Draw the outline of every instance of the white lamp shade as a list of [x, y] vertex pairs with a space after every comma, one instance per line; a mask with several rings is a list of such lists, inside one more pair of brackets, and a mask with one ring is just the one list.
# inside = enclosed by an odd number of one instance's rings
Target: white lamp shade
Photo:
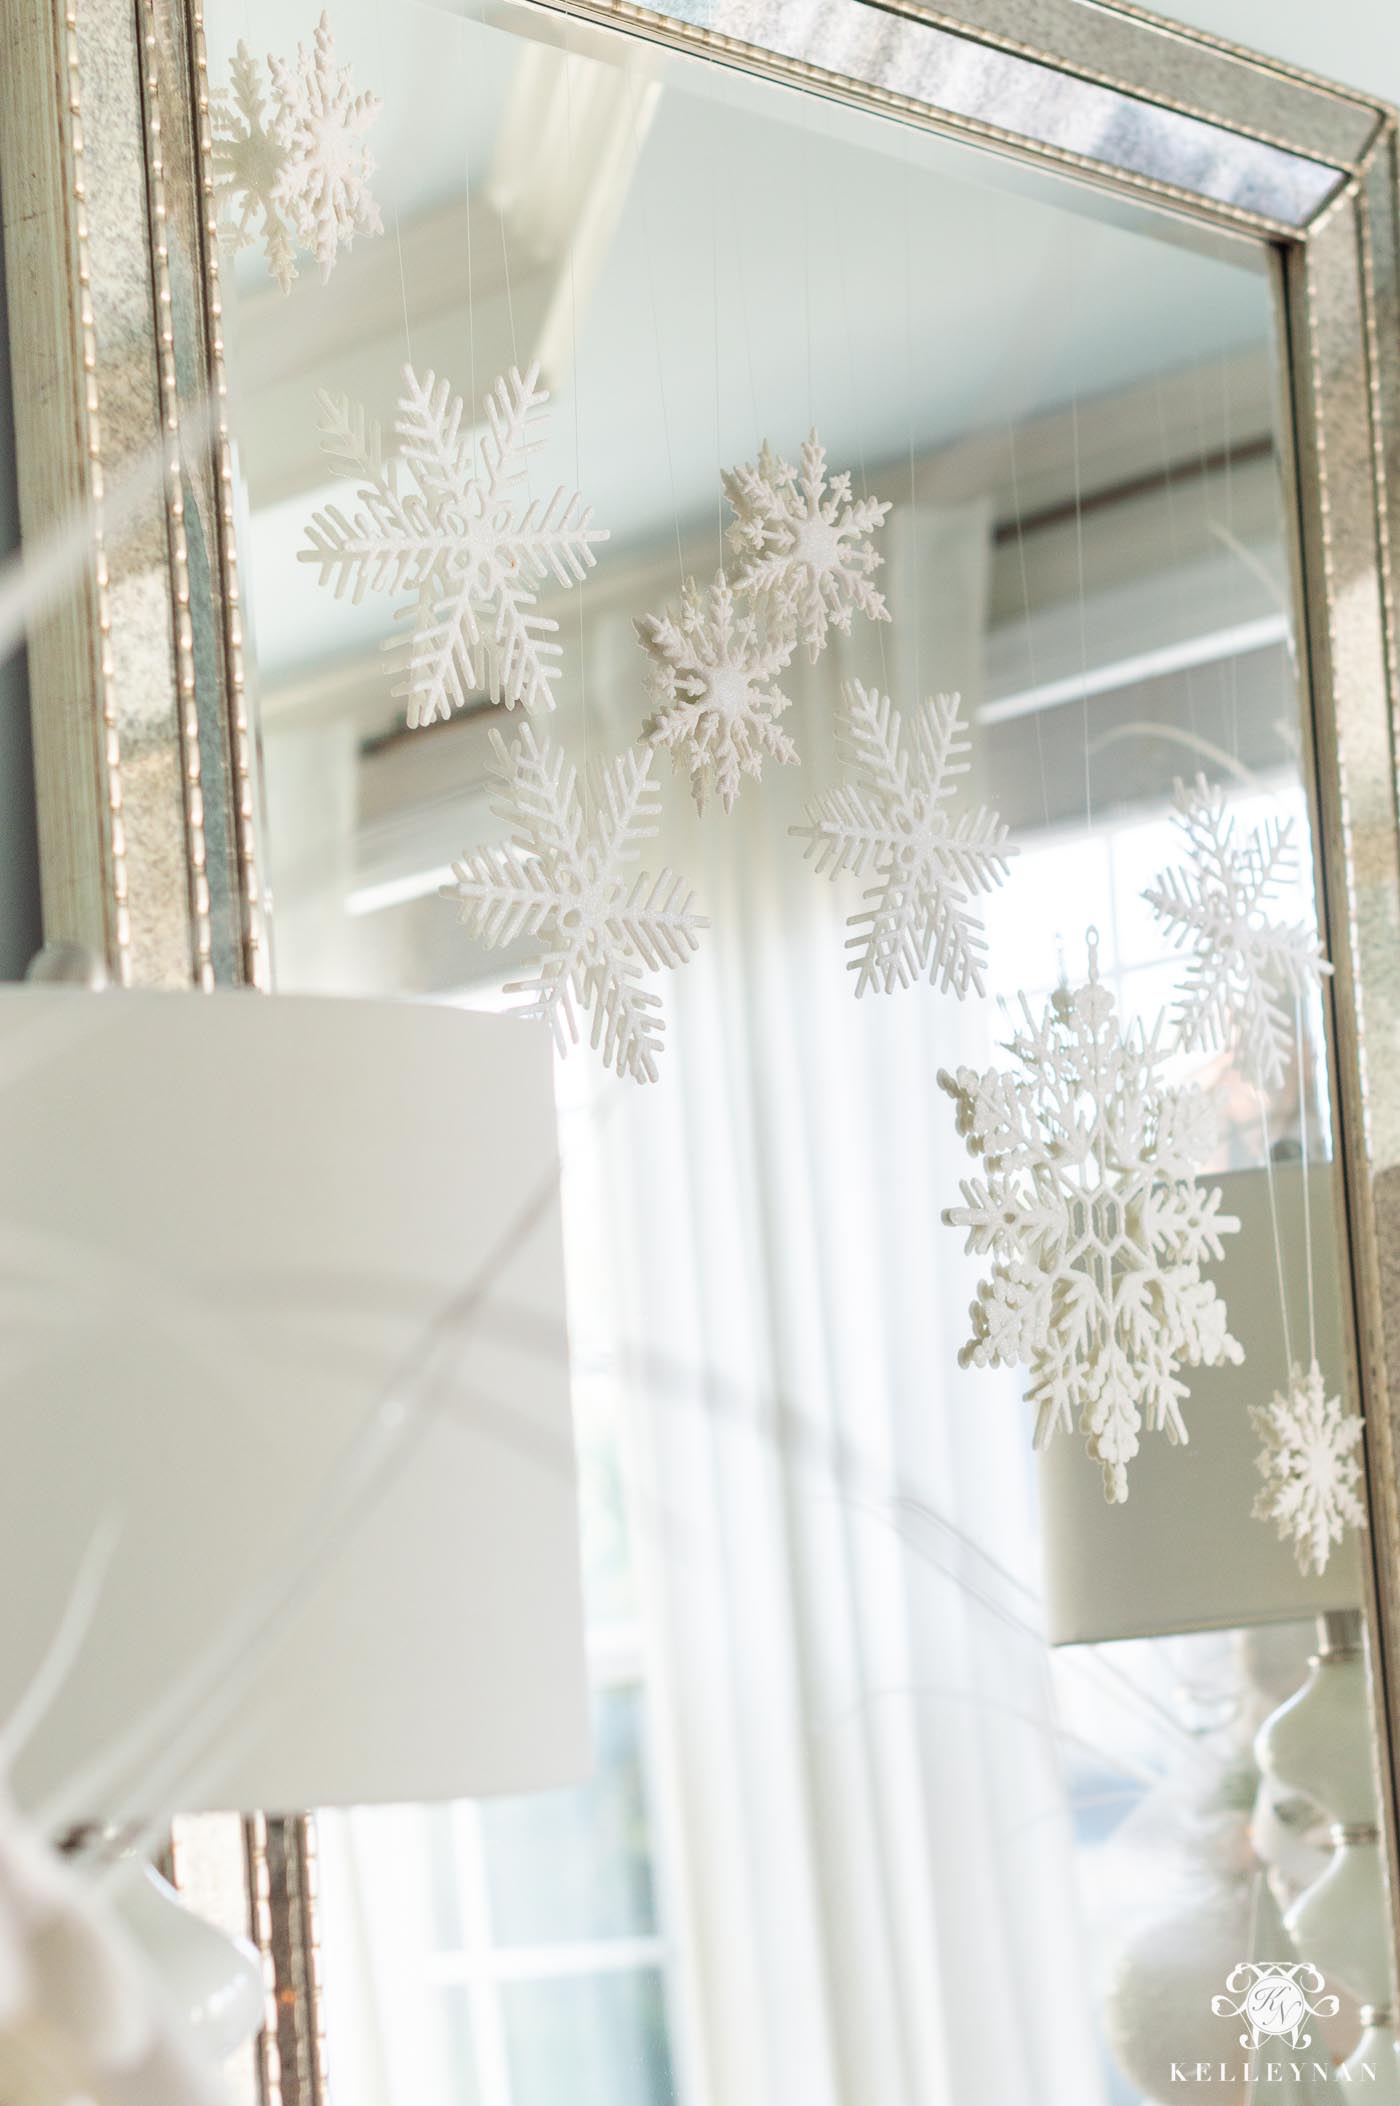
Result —
[[[27, 988], [0, 993], [0, 1318], [4, 1331], [0, 1518], [0, 1720], [7, 1716], [54, 1633], [82, 1556], [106, 1514], [121, 1531], [88, 1640], [55, 1705], [20, 1759], [15, 1784], [22, 1802], [37, 1803], [144, 1715], [259, 1588], [294, 1566], [405, 1355], [515, 1231], [516, 1243], [451, 1343], [449, 1374], [391, 1446], [358, 1515], [287, 1607], [233, 1708], [172, 1796], [181, 1808], [269, 1808], [454, 1797], [551, 1786], [583, 1775], [589, 1760], [550, 1051], [547, 1036], [512, 1020], [422, 1005], [228, 993], [204, 996]], [[84, 1817], [150, 1812], [166, 1733]]]
[[[1089, 1642], [1299, 1619], [1361, 1605], [1361, 1564], [1354, 1534], [1333, 1547], [1325, 1575], [1302, 1576], [1290, 1544], [1250, 1512], [1262, 1482], [1254, 1463], [1260, 1446], [1247, 1406], [1267, 1403], [1288, 1382], [1268, 1175], [1260, 1168], [1221, 1176], [1224, 1213], [1239, 1218], [1241, 1230], [1225, 1240], [1225, 1259], [1208, 1269], [1227, 1305], [1229, 1328], [1245, 1349], [1241, 1366], [1185, 1369], [1187, 1444], [1174, 1446], [1164, 1434], [1145, 1431], [1129, 1470], [1128, 1501], [1111, 1506], [1103, 1497], [1101, 1473], [1077, 1436], [1057, 1435], [1039, 1459], [1047, 1628], [1051, 1643]], [[1343, 1377], [1341, 1294], [1334, 1255], [1333, 1167], [1323, 1163], [1308, 1170], [1319, 1360], [1334, 1394]], [[1273, 1176], [1293, 1355], [1306, 1363], [1309, 1356], [1302, 1169], [1291, 1163], [1275, 1165]]]

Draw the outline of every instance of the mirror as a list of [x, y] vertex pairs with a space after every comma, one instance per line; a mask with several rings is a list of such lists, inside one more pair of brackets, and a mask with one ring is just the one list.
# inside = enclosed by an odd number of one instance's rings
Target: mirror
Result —
[[[314, 24], [252, 0], [208, 22], [228, 148], [228, 339], [279, 987], [506, 1007], [553, 1000], [563, 1043], [556, 1074], [595, 1760], [589, 1780], [544, 1796], [328, 1811], [319, 1820], [326, 2046], [339, 2106], [772, 2106], [772, 2101], [1130, 2106], [1212, 2082], [1212, 2097], [1326, 2097], [1352, 2081], [1394, 2088], [1389, 1930], [1367, 1699], [1353, 1358], [1334, 1131], [1279, 303], [1266, 255], [904, 124], [523, 6], [338, 9], [322, 65], [348, 68], [350, 176], [329, 209], [260, 213], [242, 135]], [[599, 966], [558, 997], [570, 915], [604, 914], [571, 826], [604, 850], [626, 820], [636, 837]], [[581, 903], [547, 922], [527, 893], [551, 869]], [[533, 449], [509, 482], [516, 425], [538, 367]], [[575, 809], [567, 771], [593, 767], [600, 803]], [[919, 851], [938, 812], [953, 846]]]

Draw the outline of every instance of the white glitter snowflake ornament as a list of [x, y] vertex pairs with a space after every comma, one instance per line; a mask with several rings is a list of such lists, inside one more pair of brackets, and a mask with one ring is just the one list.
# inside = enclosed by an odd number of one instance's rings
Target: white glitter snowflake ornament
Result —
[[1366, 1511], [1357, 1491], [1362, 1472], [1355, 1450], [1362, 1437], [1363, 1420], [1342, 1410], [1339, 1398], [1328, 1397], [1322, 1371], [1314, 1358], [1307, 1371], [1294, 1364], [1286, 1393], [1276, 1393], [1270, 1405], [1249, 1407], [1252, 1425], [1264, 1444], [1256, 1465], [1265, 1482], [1252, 1509], [1256, 1518], [1275, 1522], [1280, 1540], [1292, 1539], [1300, 1572], [1322, 1574], [1329, 1560], [1331, 1545], [1341, 1541], [1347, 1527], [1365, 1528]]
[[530, 499], [525, 489], [528, 457], [542, 442], [548, 394], [538, 386], [538, 366], [500, 378], [486, 397], [486, 427], [478, 434], [467, 424], [464, 403], [445, 381], [407, 366], [395, 429], [401, 457], [385, 456], [378, 427], [345, 398], [321, 395], [323, 444], [333, 460], [362, 479], [353, 516], [332, 505], [314, 515], [299, 559], [317, 565], [319, 581], [358, 603], [371, 589], [407, 597], [413, 637], [399, 661], [404, 676], [394, 692], [405, 700], [410, 726], [428, 725], [479, 696], [532, 711], [551, 709], [561, 647], [550, 641], [559, 624], [537, 611], [538, 586], [549, 577], [565, 588], [581, 581], [595, 561], [592, 545], [607, 538], [578, 494], [558, 489], [546, 500]]
[[1177, 1367], [1240, 1362], [1243, 1350], [1226, 1329], [1227, 1311], [1201, 1266], [1222, 1255], [1221, 1238], [1240, 1223], [1220, 1212], [1221, 1190], [1200, 1186], [1195, 1173], [1211, 1146], [1213, 1118], [1201, 1093], [1160, 1083], [1162, 1019], [1148, 1038], [1139, 1022], [1123, 1029], [1110, 991], [1099, 981], [1092, 935], [1086, 984], [1057, 990], [1037, 1022], [1021, 997], [1025, 1026], [1008, 1045], [1017, 1067], [939, 1074], [939, 1083], [956, 1101], [958, 1131], [986, 1173], [960, 1183], [965, 1205], [944, 1211], [945, 1223], [967, 1229], [967, 1249], [997, 1261], [971, 1307], [973, 1335], [959, 1356], [963, 1365], [1022, 1365], [1032, 1372], [1027, 1398], [1037, 1406], [1036, 1446], [1079, 1424], [1111, 1502], [1124, 1500], [1141, 1426], [1187, 1440], [1180, 1404], [1188, 1392]]
[[1190, 957], [1175, 1017], [1179, 1045], [1185, 1052], [1233, 1047], [1242, 1074], [1264, 1091], [1279, 1087], [1295, 1047], [1294, 1001], [1308, 994], [1331, 969], [1308, 923], [1274, 921], [1267, 912], [1272, 898], [1295, 879], [1297, 865], [1293, 820], [1266, 820], [1241, 838], [1223, 792], [1199, 776], [1191, 786], [1177, 785], [1174, 816], [1187, 844], [1188, 863], [1161, 874], [1141, 895]]
[[642, 734], [652, 745], [670, 747], [676, 767], [687, 767], [696, 806], [702, 813], [711, 791], [727, 813], [732, 810], [745, 774], [758, 779], [765, 757], [784, 765], [799, 760], [795, 745], [775, 720], [790, 707], [790, 699], [772, 682], [792, 659], [792, 635], [773, 635], [758, 615], [737, 603], [722, 571], [706, 591], [686, 580], [678, 611], [639, 618], [633, 625], [650, 661], [649, 693], [656, 706]]
[[854, 500], [849, 472], [827, 479], [825, 450], [814, 427], [802, 448], [800, 469], [778, 456], [766, 441], [756, 465], [747, 464], [722, 474], [723, 489], [736, 516], [727, 536], [741, 563], [735, 585], [755, 597], [775, 630], [790, 621], [813, 663], [826, 645], [829, 626], [849, 635], [855, 611], [880, 622], [890, 620], [887, 604], [869, 580], [884, 561], [870, 539], [891, 508], [890, 503], [869, 497]]
[[843, 684], [837, 720], [837, 750], [848, 771], [848, 781], [808, 803], [806, 824], [791, 831], [806, 840], [818, 874], [874, 874], [865, 909], [848, 919], [856, 995], [872, 988], [886, 992], [924, 978], [961, 998], [973, 991], [984, 994], [985, 934], [969, 903], [1002, 881], [1015, 850], [998, 815], [984, 807], [957, 811], [958, 778], [969, 769], [958, 695], [931, 697], [905, 723], [888, 699], [854, 681]]
[[265, 91], [260, 64], [241, 41], [230, 66], [230, 85], [211, 100], [214, 191], [222, 231], [234, 250], [248, 248], [261, 234], [270, 272], [285, 293], [297, 276], [296, 257], [302, 251], [313, 253], [325, 280], [340, 249], [351, 247], [355, 233], [381, 233], [383, 224], [367, 184], [375, 165], [363, 139], [382, 105], [372, 92], [353, 93], [349, 68], [336, 68], [330, 20], [323, 12], [310, 51], [300, 44], [291, 63], [269, 56]]
[[546, 948], [535, 977], [506, 988], [532, 997], [520, 1014], [549, 1022], [561, 1053], [579, 1038], [579, 1012], [592, 1016], [591, 1042], [609, 1068], [640, 1081], [655, 1081], [664, 1028], [658, 995], [640, 984], [642, 972], [681, 966], [690, 957], [707, 922], [693, 911], [694, 895], [687, 883], [669, 870], [627, 878], [641, 841], [654, 836], [660, 806], [651, 781], [654, 753], [637, 747], [594, 770], [586, 802], [580, 793], [577, 771], [527, 723], [511, 743], [492, 732], [501, 796], [492, 809], [515, 828], [509, 843], [465, 856], [453, 866], [456, 883], [442, 888], [442, 896], [457, 901], [463, 923], [492, 949], [525, 937], [543, 937]]

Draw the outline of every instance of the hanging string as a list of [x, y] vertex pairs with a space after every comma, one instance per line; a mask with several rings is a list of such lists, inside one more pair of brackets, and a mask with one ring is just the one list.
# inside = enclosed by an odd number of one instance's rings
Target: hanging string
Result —
[[[859, 385], [855, 358], [852, 313], [846, 262], [847, 222], [843, 187], [834, 168], [831, 177], [831, 217], [837, 233], [836, 248], [838, 288], [842, 318], [852, 425], [855, 433], [861, 499], [868, 500], [870, 495], [865, 437], [864, 394]], [[882, 693], [891, 692], [886, 652], [885, 622], [873, 624], [880, 662]]]
[[[1231, 463], [1232, 441], [1232, 410], [1228, 362], [1221, 360], [1225, 530], [1227, 543], [1234, 541], [1233, 483], [1234, 479]], [[1232, 650], [1228, 662], [1228, 675], [1230, 744], [1235, 751], [1239, 751], [1239, 652]], [[1238, 566], [1230, 564], [1227, 571], [1227, 618], [1233, 627], [1238, 610], [1240, 577]]]
[[[574, 489], [583, 490], [581, 427], [582, 411], [574, 240], [568, 240], [568, 273], [571, 371], [573, 383]], [[573, 594], [577, 608], [579, 703], [581, 736], [585, 768], [591, 756], [591, 729], [589, 713], [588, 658], [583, 584], [577, 583]], [[576, 196], [573, 91], [574, 55], [571, 36], [572, 16], [566, 9], [564, 16], [566, 151], [566, 186], [569, 197]], [[630, 99], [632, 74], [624, 69], [624, 91]]]
[[719, 201], [717, 185], [710, 185], [710, 209], [712, 301], [712, 351], [715, 428], [715, 488], [717, 551], [717, 569], [723, 573], [725, 552], [722, 477], [724, 466], [721, 375], [719, 242]]
[[743, 224], [738, 205], [738, 178], [735, 169], [744, 132], [736, 120], [734, 111], [728, 110], [729, 138], [723, 159], [729, 200], [730, 237], [736, 272], [740, 324], [744, 351], [750, 409], [753, 451], [756, 458], [765, 437], [760, 416], [753, 353], [750, 307], [743, 235]]
[[1261, 1110], [1261, 1120], [1273, 1246], [1279, 1295], [1285, 1357], [1290, 1374], [1294, 1365], [1290, 1332], [1288, 1302], [1270, 1126], [1267, 1094], [1261, 1086], [1258, 1091]]
[[807, 430], [811, 430], [815, 424], [813, 365], [811, 236], [811, 137], [810, 126], [812, 119], [804, 101], [800, 119], [801, 163], [804, 340], [807, 410]]
[[[406, 362], [412, 367], [415, 363], [413, 349], [398, 186], [397, 181], [391, 185], [390, 212], [400, 288]], [[385, 91], [385, 107], [394, 107], [397, 98], [389, 93], [389, 80], [384, 36], [382, 0], [375, 0], [374, 18], [380, 79]]]
[[[1174, 570], [1181, 574], [1181, 545], [1175, 491], [1175, 474], [1167, 425], [1162, 376], [1159, 372], [1154, 378], [1154, 391], [1159, 443], [1162, 461], [1162, 479], [1167, 515], [1169, 543]], [[1199, 733], [1197, 707], [1197, 667], [1188, 663], [1185, 674], [1188, 713], [1192, 735]], [[1183, 613], [1189, 618], [1191, 612], [1183, 575]]]
[[[498, 206], [496, 213], [500, 236], [503, 283], [506, 301], [508, 332], [510, 340], [511, 365], [518, 373], [521, 365], [514, 306], [506, 212]], [[477, 21], [484, 43], [487, 68], [492, 77], [494, 107], [499, 109], [507, 107], [509, 96], [494, 57], [497, 48], [494, 32], [488, 30], [485, 11], [486, 0], [478, 0]], [[533, 502], [532, 450], [527, 444], [520, 449], [527, 500]]]
[[[475, 325], [475, 286], [473, 244], [473, 196], [471, 174], [471, 140], [469, 132], [466, 137], [463, 187], [466, 221], [465, 235], [466, 247], [467, 306], [470, 395], [470, 416], [473, 424], [478, 423], [480, 399], [478, 383]], [[462, 50], [464, 90], [470, 75], [470, 26], [464, 17], [459, 24]]]
[[[1212, 454], [1211, 433], [1206, 410], [1203, 380], [1207, 364], [1205, 353], [1199, 352], [1192, 358], [1190, 374], [1196, 453], [1195, 467], [1198, 472], [1203, 471]], [[1226, 659], [1216, 658], [1208, 667], [1214, 699], [1214, 712], [1223, 719], [1228, 715], [1229, 677]], [[1237, 726], [1232, 732], [1237, 746]]]
[[[519, 370], [520, 363], [514, 307], [505, 211], [497, 207], [496, 212], [500, 235], [501, 257], [512, 365]], [[496, 40], [486, 23], [485, 0], [478, 0], [477, 19], [482, 39], [486, 69], [491, 76], [493, 106], [498, 109], [506, 108], [509, 98], [495, 60]]]
[[[1073, 495], [1076, 561], [1078, 634], [1080, 658], [1085, 830], [1091, 832], [1093, 823], [1092, 775], [1088, 686], [1088, 665], [1081, 453], [1079, 425], [1079, 403], [1077, 383], [1072, 383], [1070, 396]], [[1069, 228], [1066, 262], [1066, 303], [1072, 327], [1079, 320], [1076, 274], [1075, 226]]]
[[636, 175], [640, 167], [642, 145], [637, 126], [637, 101], [634, 97], [630, 108], [635, 189], [641, 200], [648, 305], [654, 350], [664, 447], [676, 544], [678, 586], [683, 592], [686, 573], [665, 374], [655, 283], [653, 219], [649, 184]]
[[[1008, 417], [1007, 427], [1012, 503], [1023, 613], [1028, 676], [1031, 689], [1038, 687], [1037, 658], [1034, 640], [1022, 507], [1020, 495], [1015, 428], [1014, 422]], [[1043, 824], [1048, 831], [1051, 822], [1044, 740], [1043, 709], [1037, 708], [1032, 712], [1035, 734]]]
[[913, 653], [913, 678], [912, 699], [916, 707], [922, 700], [921, 655], [922, 621], [920, 617], [921, 597], [919, 590], [919, 512], [915, 450], [912, 331], [911, 146], [907, 129], [902, 135], [902, 162], [904, 333], [908, 476], [910, 517], [909, 542], [911, 554], [908, 576], [910, 589]]
[[1085, 569], [1078, 396], [1076, 391], [1071, 394], [1071, 420], [1073, 491], [1077, 584], [1077, 608], [1081, 673], [1081, 720], [1083, 747], [1083, 772], [1085, 831], [1092, 831], [1093, 822], [1092, 773], [1088, 682]]
[[1305, 1262], [1310, 1366], [1317, 1364], [1316, 1306], [1310, 1193], [1309, 1183], [1310, 1153], [1309, 1133], [1310, 1107], [1304, 1053], [1303, 1002], [1300, 994], [1295, 1001], [1295, 1035]]

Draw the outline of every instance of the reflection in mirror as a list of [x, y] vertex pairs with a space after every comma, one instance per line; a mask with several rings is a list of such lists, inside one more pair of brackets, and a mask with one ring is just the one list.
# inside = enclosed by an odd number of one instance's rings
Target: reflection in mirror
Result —
[[[1181, 229], [890, 122], [515, 5], [380, 12], [351, 0], [333, 26], [372, 161], [335, 227], [250, 221], [227, 320], [263, 750], [278, 985], [508, 1008], [557, 996], [571, 930], [593, 919], [596, 962], [562, 998], [557, 1085], [596, 1762], [588, 1780], [554, 1795], [324, 1813], [320, 1823], [325, 2020], [339, 2106], [837, 2106], [939, 2101], [1131, 2106], [1203, 2080], [1240, 2099], [1286, 2050], [1300, 2100], [1354, 2078], [1394, 2087], [1389, 1944], [1362, 1639], [1357, 1456], [1333, 1140], [1274, 289], [1250, 250], [1194, 249]], [[210, 18], [215, 78], [313, 40], [314, 22], [251, 0]], [[582, 851], [555, 761], [614, 772]], [[637, 795], [635, 861], [607, 896], [624, 795]]]

